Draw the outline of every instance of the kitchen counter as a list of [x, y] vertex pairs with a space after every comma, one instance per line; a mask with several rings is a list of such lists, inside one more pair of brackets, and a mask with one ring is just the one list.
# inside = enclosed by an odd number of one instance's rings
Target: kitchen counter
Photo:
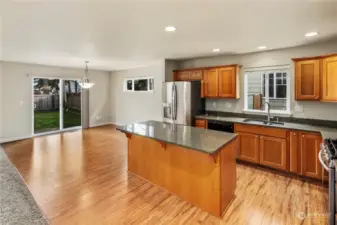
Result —
[[337, 139], [337, 129], [324, 127], [317, 126], [304, 124], [292, 123], [284, 122], [284, 125], [276, 125], [278, 124], [267, 125], [258, 123], [250, 122], [243, 122], [248, 118], [234, 117], [224, 117], [205, 115], [200, 115], [195, 117], [198, 119], [212, 120], [219, 121], [230, 122], [251, 125], [270, 127], [280, 128], [287, 129], [304, 131], [313, 132], [320, 132], [324, 140], [328, 138]]
[[213, 154], [220, 150], [224, 146], [228, 143], [232, 141], [237, 135], [232, 133], [228, 133], [211, 130], [202, 129], [194, 127], [181, 125], [175, 125], [167, 123], [155, 121], [147, 121], [145, 122], [135, 123], [128, 125], [122, 126], [118, 126], [117, 129], [123, 132], [129, 133], [153, 139], [187, 148], [209, 154]]

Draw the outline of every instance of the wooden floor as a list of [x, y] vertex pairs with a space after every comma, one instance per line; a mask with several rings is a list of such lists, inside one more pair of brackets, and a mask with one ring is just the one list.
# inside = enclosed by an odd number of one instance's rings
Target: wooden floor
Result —
[[269, 224], [329, 224], [326, 216], [328, 205], [327, 189], [320, 186], [242, 165], [237, 165], [237, 182], [236, 197], [221, 220], [208, 214], [144, 180], [127, 172], [127, 140], [124, 134], [118, 132], [111, 125], [82, 131], [40, 137], [8, 144], [3, 146], [10, 159], [18, 169], [28, 186], [38, 204], [53, 224], [95, 224], [220, 224]]

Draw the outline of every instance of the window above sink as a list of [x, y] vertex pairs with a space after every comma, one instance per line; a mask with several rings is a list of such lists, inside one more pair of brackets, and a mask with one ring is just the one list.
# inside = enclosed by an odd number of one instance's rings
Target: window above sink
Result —
[[270, 110], [272, 114], [286, 114], [290, 115], [290, 77], [289, 68], [283, 68], [285, 69], [263, 70], [253, 71], [245, 73], [244, 87], [244, 112], [260, 114], [264, 114], [267, 113], [268, 109], [266, 102], [268, 102], [271, 106]]

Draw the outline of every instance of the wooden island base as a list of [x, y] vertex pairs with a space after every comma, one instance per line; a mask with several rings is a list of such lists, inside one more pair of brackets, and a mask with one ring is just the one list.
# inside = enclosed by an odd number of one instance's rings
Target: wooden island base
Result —
[[227, 144], [214, 155], [210, 155], [196, 150], [190, 149], [132, 134], [127, 133], [128, 141], [128, 171], [133, 173], [153, 183], [162, 187], [172, 193], [183, 198], [186, 201], [218, 217], [221, 217], [234, 196], [234, 192], [236, 187], [236, 155], [237, 143], [236, 138]]

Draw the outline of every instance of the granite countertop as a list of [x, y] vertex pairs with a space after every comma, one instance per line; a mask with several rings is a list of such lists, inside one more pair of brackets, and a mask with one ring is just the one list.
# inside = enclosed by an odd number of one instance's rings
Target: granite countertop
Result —
[[238, 135], [237, 134], [216, 131], [199, 128], [188, 126], [167, 123], [155, 121], [147, 121], [145, 122], [135, 123], [123, 126], [118, 126], [117, 130], [138, 135], [172, 144], [191, 149], [195, 150], [209, 154], [214, 154]]
[[17, 224], [32, 225], [48, 225], [49, 223], [35, 201], [32, 195], [25, 184], [19, 173], [16, 169], [10, 162], [0, 145], [0, 212], [0, 224], [6, 225], [4, 224], [13, 225]]
[[244, 124], [261, 126], [278, 128], [296, 130], [303, 131], [316, 132], [320, 132], [324, 140], [328, 138], [337, 139], [337, 129], [318, 126], [311, 125], [307, 124], [303, 124], [284, 122], [284, 125], [278, 125], [274, 124], [270, 125], [266, 125], [252, 122], [243, 122], [248, 118], [234, 117], [224, 117], [205, 115], [200, 115], [195, 118], [202, 119], [220, 121], [238, 123]]

